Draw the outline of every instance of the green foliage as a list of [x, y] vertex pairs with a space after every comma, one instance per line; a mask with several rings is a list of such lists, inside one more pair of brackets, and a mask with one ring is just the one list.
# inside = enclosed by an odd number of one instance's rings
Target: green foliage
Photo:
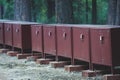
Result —
[[107, 1], [109, 0], [103, 0], [105, 1], [101, 0], [97, 0], [97, 5], [98, 3], [97, 8], [97, 12], [98, 10], [97, 14], [98, 22], [97, 20], [98, 24], [106, 24], [107, 20], [107, 15], [108, 5]]
[[[73, 11], [74, 23], [79, 24], [86, 24], [86, 23], [90, 24], [92, 21], [91, 22], [92, 14], [92, 0], [88, 0], [88, 13], [86, 13], [86, 0], [73, 0]], [[48, 19], [47, 15], [48, 13], [47, 4], [47, 0], [30, 0], [31, 2], [32, 7], [31, 8], [31, 13], [32, 21], [35, 21], [43, 23], [55, 23], [55, 14], [52, 18]], [[107, 18], [107, 14], [108, 4], [107, 0], [97, 0], [97, 23], [100, 24], [106, 24]], [[14, 0], [0, 0], [0, 5], [3, 5], [4, 7], [4, 18], [9, 19], [14, 19]], [[86, 22], [86, 14], [88, 14], [88, 22]]]
[[14, 5], [13, 0], [5, 0], [4, 7], [4, 18], [7, 19], [14, 19], [14, 8], [13, 10], [14, 6], [13, 3]]
[[88, 4], [89, 2], [88, 7], [88, 14], [86, 11], [86, 0], [77, 0], [73, 2], [73, 12], [74, 16], [73, 14], [74, 18], [74, 23], [80, 24], [84, 24], [87, 23], [86, 20], [86, 13], [88, 16], [88, 23], [91, 23], [91, 13], [92, 5], [90, 5], [92, 2], [92, 0], [88, 0]]

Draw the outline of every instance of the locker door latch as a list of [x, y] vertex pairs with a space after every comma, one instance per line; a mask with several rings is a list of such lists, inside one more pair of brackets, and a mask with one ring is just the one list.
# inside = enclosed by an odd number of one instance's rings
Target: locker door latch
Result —
[[51, 30], [50, 32], [49, 30], [48, 36], [50, 37], [52, 34]]
[[16, 33], [19, 32], [19, 29], [16, 29]]
[[65, 40], [67, 35], [65, 31], [63, 34], [63, 37]]
[[40, 34], [39, 33], [39, 31], [36, 31], [36, 35]]
[[82, 34], [80, 34], [80, 39], [83, 40], [84, 39], [84, 35]]
[[102, 36], [100, 36], [100, 43], [102, 44], [104, 40], [104, 37]]
[[7, 31], [10, 31], [10, 28], [8, 26]]

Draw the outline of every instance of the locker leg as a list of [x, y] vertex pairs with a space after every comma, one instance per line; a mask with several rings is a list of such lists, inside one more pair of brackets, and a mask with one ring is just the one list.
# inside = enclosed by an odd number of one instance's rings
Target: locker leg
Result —
[[90, 70], [94, 70], [93, 67], [93, 65], [90, 61], [89, 64], [89, 68]]
[[74, 65], [74, 59], [72, 57], [71, 61], [71, 65]]
[[12, 51], [14, 51], [14, 47], [12, 47]]
[[115, 74], [114, 71], [113, 66], [111, 66], [111, 74]]
[[120, 74], [113, 74], [115, 75], [111, 74], [106, 74], [108, 75], [104, 75], [102, 80], [120, 80]]
[[32, 56], [34, 56], [34, 52], [32, 50]]
[[24, 49], [21, 49], [21, 53], [22, 55], [24, 51], [22, 50]]
[[58, 59], [58, 55], [56, 55], [55, 60], [58, 61], [60, 61]]

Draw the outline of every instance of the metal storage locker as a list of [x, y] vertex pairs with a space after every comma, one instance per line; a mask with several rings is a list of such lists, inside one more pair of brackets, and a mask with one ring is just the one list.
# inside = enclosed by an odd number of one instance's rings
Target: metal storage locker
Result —
[[120, 33], [120, 27], [110, 26], [97, 26], [99, 27], [92, 28], [90, 29], [91, 39], [91, 56], [92, 54], [91, 59], [93, 64], [97, 64], [101, 65], [110, 66], [112, 68], [115, 66], [120, 66], [120, 61], [119, 63], [120, 59], [120, 53], [119, 55], [120, 51], [120, 37], [118, 36]]
[[86, 27], [85, 29], [85, 26], [78, 25], [77, 27], [75, 26], [71, 29], [73, 29], [73, 53], [74, 59], [77, 59], [83, 61], [90, 62], [90, 42], [89, 38], [90, 40], [89, 35], [89, 28]]
[[71, 26], [69, 25], [58, 25], [60, 24], [56, 25], [56, 30], [57, 28], [56, 32], [57, 30], [57, 52], [58, 56], [64, 56], [62, 57], [72, 58], [73, 57], [72, 52], [72, 39]]
[[5, 45], [12, 46], [13, 46], [13, 28], [11, 23], [9, 22], [10, 23], [6, 22], [4, 27], [5, 35]]
[[44, 42], [44, 53], [51, 54], [52, 55], [56, 55], [56, 36], [55, 25], [51, 25], [47, 24], [49, 25], [43, 25], [43, 30], [44, 34], [43, 32]]
[[41, 35], [43, 35], [42, 31], [43, 33], [42, 26], [43, 25], [33, 25], [31, 26], [32, 40], [32, 51], [43, 52], [43, 38], [42, 40], [43, 36]]

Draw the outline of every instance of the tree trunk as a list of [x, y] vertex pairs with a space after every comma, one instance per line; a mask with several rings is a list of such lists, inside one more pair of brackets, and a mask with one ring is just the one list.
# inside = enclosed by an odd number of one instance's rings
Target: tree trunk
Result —
[[88, 0], [86, 0], [86, 23], [88, 23]]
[[15, 9], [14, 14], [14, 19], [17, 20], [27, 21], [31, 21], [31, 13], [30, 0], [14, 0], [14, 11]]
[[[117, 0], [109, 0], [108, 13], [108, 24], [114, 25], [116, 21], [116, 12]], [[119, 1], [120, 0], [118, 0], [118, 1]]]
[[96, 0], [92, 0], [92, 24], [96, 24], [97, 22], [97, 7]]
[[37, 16], [36, 12], [36, 8], [35, 1], [34, 0], [30, 0], [31, 2], [31, 21], [36, 22], [36, 17], [37, 19], [36, 14]]
[[120, 0], [117, 0], [117, 7], [116, 11], [117, 9], [116, 14], [116, 23], [114, 24], [119, 25], [120, 25]]
[[72, 8], [72, 0], [55, 0], [55, 9], [56, 13], [55, 11], [56, 15], [56, 22], [59, 23], [72, 23], [73, 21], [73, 15], [72, 11], [73, 13]]
[[55, 1], [53, 0], [47, 0], [47, 7], [48, 11], [47, 9], [47, 15], [48, 19], [52, 18], [55, 14]]
[[3, 14], [4, 10], [3, 12], [3, 7], [4, 6], [0, 5], [0, 19], [3, 19]]

